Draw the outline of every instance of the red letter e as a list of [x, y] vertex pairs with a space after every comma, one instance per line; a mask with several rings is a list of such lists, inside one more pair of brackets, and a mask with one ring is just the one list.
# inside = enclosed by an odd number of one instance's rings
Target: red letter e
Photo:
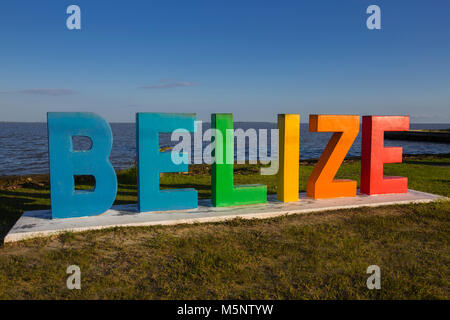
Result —
[[402, 147], [384, 147], [384, 131], [409, 131], [409, 116], [363, 116], [362, 125], [361, 171], [361, 179], [360, 192], [369, 195], [378, 194], [401, 193], [406, 193], [408, 181], [407, 177], [383, 177], [383, 163], [402, 163]]

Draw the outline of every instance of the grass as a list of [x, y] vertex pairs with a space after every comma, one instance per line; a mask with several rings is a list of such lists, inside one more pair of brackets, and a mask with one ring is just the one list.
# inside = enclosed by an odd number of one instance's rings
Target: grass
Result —
[[[250, 221], [238, 219], [221, 223], [156, 227], [118, 228], [80, 233], [67, 233], [57, 236], [8, 244], [0, 249], [0, 298], [39, 299], [47, 298], [76, 299], [80, 298], [181, 299], [369, 299], [448, 299], [450, 254], [449, 245], [449, 222], [450, 202], [444, 201], [435, 203], [345, 210]], [[4, 177], [0, 179], [0, 231], [3, 237], [24, 210], [44, 209], [49, 207], [48, 176], [31, 176], [27, 177]], [[404, 163], [385, 165], [385, 174], [409, 177], [409, 188], [449, 196], [450, 167], [450, 155], [405, 157]], [[188, 174], [164, 174], [160, 182], [164, 188], [195, 187], [202, 199], [210, 196], [210, 175], [208, 166], [193, 166]], [[240, 165], [235, 168], [235, 184], [265, 183], [269, 192], [276, 192], [276, 176], [259, 176], [258, 166]], [[118, 173], [119, 189], [116, 204], [136, 202], [135, 168]], [[82, 290], [69, 291], [66, 287], [66, 268], [73, 264], [80, 266], [82, 273]], [[372, 264], [380, 265], [382, 274], [382, 289], [371, 291], [366, 288], [366, 268]], [[360, 161], [356, 159], [348, 159], [340, 169], [338, 177], [359, 180]], [[307, 178], [313, 167], [313, 161], [301, 162], [300, 188], [304, 191]], [[89, 180], [82, 177], [76, 181], [80, 188], [89, 188]]]

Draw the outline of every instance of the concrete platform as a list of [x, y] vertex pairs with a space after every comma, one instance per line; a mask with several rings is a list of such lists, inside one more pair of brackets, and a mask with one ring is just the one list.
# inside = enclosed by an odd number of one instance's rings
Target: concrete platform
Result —
[[97, 216], [78, 218], [58, 219], [52, 220], [50, 210], [25, 212], [6, 236], [4, 242], [13, 242], [31, 238], [48, 236], [68, 231], [77, 232], [115, 227], [136, 226], [167, 225], [204, 222], [214, 222], [237, 218], [251, 219], [255, 218], [260, 219], [284, 215], [363, 207], [371, 207], [398, 204], [421, 203], [432, 202], [445, 197], [413, 190], [408, 190], [407, 194], [395, 194], [368, 196], [363, 194], [353, 198], [341, 198], [321, 200], [308, 199], [304, 193], [300, 193], [300, 201], [292, 203], [284, 203], [277, 201], [275, 195], [269, 195], [267, 204], [220, 208], [212, 207], [210, 200], [199, 200], [199, 208], [188, 210], [138, 213], [136, 204], [115, 206], [103, 214]]

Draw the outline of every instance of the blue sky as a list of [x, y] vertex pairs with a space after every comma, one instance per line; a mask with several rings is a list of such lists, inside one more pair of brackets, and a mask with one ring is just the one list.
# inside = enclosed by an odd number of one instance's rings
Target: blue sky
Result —
[[[134, 122], [135, 112], [194, 112], [203, 120], [209, 120], [212, 112], [233, 112], [236, 121], [276, 121], [276, 113], [300, 113], [304, 123], [310, 113], [347, 114], [410, 114], [413, 122], [450, 123], [450, 0], [405, 1], [346, 0], [272, 1], [257, 0], [160, 1], [42, 0], [38, 1], [2, 0], [0, 6], [0, 121], [45, 121], [47, 111], [93, 111], [113, 122]], [[66, 9], [71, 3], [81, 7], [82, 30], [66, 29]], [[365, 9], [373, 3], [381, 7], [381, 30], [367, 30]]]

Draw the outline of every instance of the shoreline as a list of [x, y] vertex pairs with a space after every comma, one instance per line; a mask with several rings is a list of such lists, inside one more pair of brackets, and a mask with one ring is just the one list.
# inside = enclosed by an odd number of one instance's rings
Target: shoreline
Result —
[[[38, 191], [48, 192], [50, 189], [50, 176], [48, 172], [47, 174], [0, 175], [0, 191], [14, 192], [23, 189], [32, 189]], [[192, 183], [196, 180], [210, 179], [210, 165], [206, 164], [191, 164], [188, 172], [182, 172], [160, 173], [161, 177], [165, 177], [172, 183], [178, 184], [187, 179]], [[276, 175], [272, 176], [260, 176], [260, 168], [265, 165], [259, 164], [234, 164], [234, 175], [237, 180], [247, 177], [258, 180], [260, 179], [264, 180], [264, 177], [276, 177]], [[403, 155], [403, 163], [386, 164], [388, 165], [409, 164], [420, 163], [423, 158], [436, 159], [446, 159], [450, 158], [450, 154], [446, 153], [442, 154], [437, 154]], [[131, 185], [135, 185], [137, 180], [136, 173], [136, 165], [125, 169], [116, 170], [118, 183]], [[93, 186], [95, 183], [91, 176], [87, 175], [82, 175], [75, 178], [76, 185], [87, 186]], [[341, 166], [358, 165], [361, 159], [358, 155], [357, 157], [346, 157]], [[317, 163], [318, 159], [299, 160], [299, 165], [307, 168], [311, 168]], [[444, 162], [434, 162], [433, 165], [440, 167], [450, 167], [450, 163]], [[269, 190], [268, 194], [273, 193]], [[337, 178], [340, 178], [338, 173]]]

